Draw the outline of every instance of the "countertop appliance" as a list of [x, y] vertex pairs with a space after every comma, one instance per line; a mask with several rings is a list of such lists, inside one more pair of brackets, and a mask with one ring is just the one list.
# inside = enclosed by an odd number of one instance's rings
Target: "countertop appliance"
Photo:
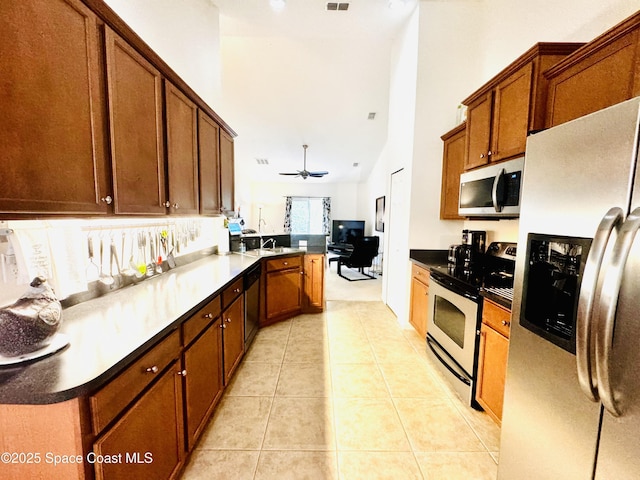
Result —
[[518, 479], [640, 479], [640, 347], [640, 242], [635, 238], [640, 225], [640, 183], [637, 170], [640, 97], [614, 106], [530, 136], [527, 143], [525, 171], [521, 207], [519, 242], [522, 246], [516, 260], [515, 285], [498, 477], [505, 480]]
[[467, 217], [518, 217], [520, 212], [520, 194], [524, 164], [524, 157], [494, 164], [463, 173], [460, 177], [459, 215]]
[[448, 379], [459, 396], [468, 404], [478, 408], [475, 398], [475, 384], [479, 343], [479, 328], [482, 310], [482, 295], [489, 296], [503, 304], [509, 305], [512, 297], [513, 273], [515, 261], [516, 245], [512, 243], [493, 242], [484, 254], [480, 254], [483, 261], [474, 262], [471, 269], [450, 264], [446, 266], [434, 266], [430, 268], [430, 283], [428, 303], [427, 352]]

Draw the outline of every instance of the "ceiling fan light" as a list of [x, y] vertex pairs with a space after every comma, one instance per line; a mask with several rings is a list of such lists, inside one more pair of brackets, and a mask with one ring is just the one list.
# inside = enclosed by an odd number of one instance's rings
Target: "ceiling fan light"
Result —
[[286, 1], [284, 0], [269, 0], [270, 5], [272, 9], [277, 10], [281, 10], [285, 7], [286, 3]]

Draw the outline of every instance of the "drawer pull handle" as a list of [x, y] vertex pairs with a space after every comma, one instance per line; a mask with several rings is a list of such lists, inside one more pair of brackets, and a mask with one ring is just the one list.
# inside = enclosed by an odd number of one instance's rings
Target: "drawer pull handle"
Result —
[[284, 266], [288, 265], [288, 262], [284, 261], [286, 262], [283, 262], [283, 265], [286, 265]]
[[188, 370], [184, 369], [180, 371], [179, 370], [178, 375], [181, 376], [185, 377], [187, 375], [187, 371]]
[[146, 368], [146, 372], [155, 374], [156, 373], [160, 370], [159, 369], [155, 364], [154, 366]]

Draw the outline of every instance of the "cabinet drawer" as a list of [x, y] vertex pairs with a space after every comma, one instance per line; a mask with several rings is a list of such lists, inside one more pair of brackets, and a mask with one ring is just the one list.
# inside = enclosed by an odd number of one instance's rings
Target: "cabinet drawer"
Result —
[[415, 264], [412, 264], [412, 278], [416, 279], [424, 284], [428, 287], [430, 274], [429, 270]]
[[511, 314], [510, 311], [486, 299], [485, 298], [483, 308], [482, 321], [489, 326], [509, 339], [510, 328]]
[[243, 277], [240, 277], [229, 286], [224, 289], [222, 293], [222, 309], [227, 308], [243, 291]]
[[181, 348], [179, 330], [175, 331], [144, 355], [122, 373], [95, 394], [90, 397], [91, 412], [93, 428], [93, 432], [97, 434], [105, 428], [137, 395], [145, 389], [170, 362], [178, 357]]
[[268, 272], [287, 269], [297, 267], [301, 267], [302, 263], [302, 256], [290, 256], [292, 257], [287, 257], [271, 259], [267, 261], [267, 270]]
[[183, 345], [186, 346], [192, 342], [204, 329], [214, 319], [220, 315], [221, 309], [220, 296], [217, 296], [204, 307], [196, 313], [184, 323], [182, 324], [183, 338]]

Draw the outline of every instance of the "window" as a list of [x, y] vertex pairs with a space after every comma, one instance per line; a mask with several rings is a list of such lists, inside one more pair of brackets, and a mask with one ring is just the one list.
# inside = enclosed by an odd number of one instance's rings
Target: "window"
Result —
[[286, 197], [285, 227], [285, 231], [294, 234], [328, 234], [329, 230], [330, 206], [330, 198], [326, 197]]

